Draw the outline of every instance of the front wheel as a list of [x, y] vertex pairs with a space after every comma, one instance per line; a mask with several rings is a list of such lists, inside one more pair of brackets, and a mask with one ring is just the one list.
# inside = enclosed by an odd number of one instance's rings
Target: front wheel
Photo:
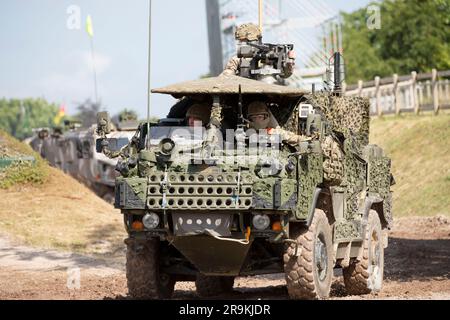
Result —
[[344, 281], [347, 292], [352, 295], [359, 295], [373, 293], [381, 291], [383, 281], [384, 267], [384, 249], [381, 224], [378, 214], [373, 210], [369, 211], [368, 223], [363, 244], [363, 252], [361, 261], [352, 260], [349, 267], [343, 268]]
[[[284, 268], [288, 292], [291, 299], [325, 299], [329, 297], [333, 274], [333, 258], [332, 231], [325, 213], [321, 210], [316, 209], [314, 217], [310, 226], [301, 228], [297, 233], [294, 239], [297, 245], [292, 244], [286, 249], [284, 256]], [[295, 256], [296, 245], [298, 246], [297, 252], [297, 256]]]
[[159, 239], [154, 239], [142, 241], [138, 241], [134, 239], [128, 239], [124, 242], [127, 244], [127, 251], [126, 272], [128, 288], [130, 297], [137, 299], [167, 299], [171, 297], [174, 291], [175, 281], [170, 275], [160, 273], [159, 267], [160, 263], [159, 254], [160, 243]]

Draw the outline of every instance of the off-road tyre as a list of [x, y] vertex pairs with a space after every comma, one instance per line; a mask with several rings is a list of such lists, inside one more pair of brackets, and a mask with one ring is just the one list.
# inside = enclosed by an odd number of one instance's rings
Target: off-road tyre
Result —
[[206, 276], [200, 273], [199, 273], [195, 281], [196, 289], [198, 295], [203, 298], [213, 297], [232, 292], [234, 283], [234, 277], [226, 276], [225, 277], [219, 276]]
[[326, 299], [329, 297], [333, 275], [333, 257], [332, 230], [326, 215], [322, 210], [316, 209], [311, 225], [308, 227], [305, 226], [296, 231], [292, 238], [296, 241], [298, 247], [297, 258], [295, 255], [295, 244], [290, 244], [286, 249], [283, 257], [286, 282], [289, 295], [291, 299]]
[[361, 262], [354, 259], [350, 263], [349, 267], [343, 268], [343, 272], [345, 287], [348, 294], [353, 295], [360, 295], [379, 292], [382, 288], [384, 269], [384, 249], [382, 229], [379, 217], [376, 211], [370, 210], [368, 218], [368, 222], [363, 243], [363, 249]]
[[170, 276], [166, 274], [160, 274], [159, 269], [159, 253], [160, 243], [159, 239], [143, 240], [137, 240], [129, 238], [125, 242], [127, 246], [126, 263], [126, 273], [129, 296], [134, 299], [169, 299], [173, 293], [175, 284], [175, 280]]

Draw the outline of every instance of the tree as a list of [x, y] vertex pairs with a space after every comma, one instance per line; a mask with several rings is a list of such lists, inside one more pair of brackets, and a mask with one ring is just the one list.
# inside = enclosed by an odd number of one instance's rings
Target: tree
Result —
[[343, 30], [344, 44], [344, 50], [347, 66], [347, 83], [354, 83], [359, 79], [370, 80], [377, 76], [389, 76], [394, 73], [403, 74], [408, 74], [412, 71], [423, 72], [430, 72], [432, 68], [445, 69], [450, 69], [450, 0], [385, 0], [380, 3], [381, 23], [381, 29], [369, 30], [366, 22], [369, 14], [365, 8], [356, 11], [350, 14], [343, 14], [344, 22]]
[[129, 109], [125, 108], [125, 109], [121, 111], [115, 116], [112, 118], [119, 122], [126, 121], [137, 121], [138, 119], [138, 117], [137, 112], [131, 109]]
[[88, 99], [77, 107], [78, 112], [75, 117], [81, 122], [82, 127], [87, 128], [91, 127], [92, 125], [96, 124], [97, 120], [97, 113], [100, 112], [101, 108], [101, 103], [95, 103]]
[[32, 135], [32, 128], [53, 127], [54, 125], [53, 121], [58, 112], [59, 108], [56, 104], [47, 102], [43, 99], [27, 99], [23, 100], [15, 99], [0, 99], [0, 128], [18, 139], [23, 139]]

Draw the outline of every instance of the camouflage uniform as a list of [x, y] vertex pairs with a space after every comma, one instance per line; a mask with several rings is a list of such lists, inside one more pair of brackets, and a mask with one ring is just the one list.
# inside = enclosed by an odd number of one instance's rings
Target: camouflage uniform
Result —
[[[302, 142], [309, 141], [312, 139], [305, 136], [299, 135], [289, 131], [283, 129], [279, 126], [277, 121], [264, 102], [256, 101], [251, 103], [248, 107], [248, 117], [250, 121], [250, 127], [257, 130], [265, 129], [269, 135], [280, 135], [281, 141], [291, 146], [298, 146]], [[250, 118], [253, 115], [265, 115], [268, 117], [266, 119], [259, 123], [252, 122]]]
[[281, 141], [291, 146], [298, 146], [300, 143], [304, 142], [309, 141], [312, 139], [311, 138], [293, 133], [289, 131], [285, 130], [278, 126], [279, 127], [273, 128], [268, 128], [266, 132], [270, 135], [279, 135], [281, 139]]
[[224, 70], [221, 75], [234, 75], [238, 74], [240, 63], [241, 65], [241, 58], [240, 60], [237, 56], [233, 56], [229, 61], [226, 66]]

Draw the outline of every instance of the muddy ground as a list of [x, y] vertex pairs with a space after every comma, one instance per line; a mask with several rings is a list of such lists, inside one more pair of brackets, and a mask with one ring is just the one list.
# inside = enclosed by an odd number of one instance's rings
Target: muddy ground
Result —
[[[0, 236], [0, 299], [127, 299], [127, 293], [123, 255], [101, 259], [83, 256], [70, 253], [64, 253], [21, 246], [16, 244], [4, 236]], [[450, 299], [450, 218], [442, 216], [431, 218], [405, 218], [396, 220], [395, 226], [390, 235], [390, 244], [385, 253], [385, 279], [383, 291], [379, 295], [347, 296], [340, 274], [336, 271], [330, 299]], [[283, 275], [266, 276], [236, 279], [234, 293], [220, 298], [225, 299], [288, 299]], [[193, 283], [183, 282], [176, 285], [174, 299], [198, 299]], [[76, 275], [80, 271], [79, 289]]]

